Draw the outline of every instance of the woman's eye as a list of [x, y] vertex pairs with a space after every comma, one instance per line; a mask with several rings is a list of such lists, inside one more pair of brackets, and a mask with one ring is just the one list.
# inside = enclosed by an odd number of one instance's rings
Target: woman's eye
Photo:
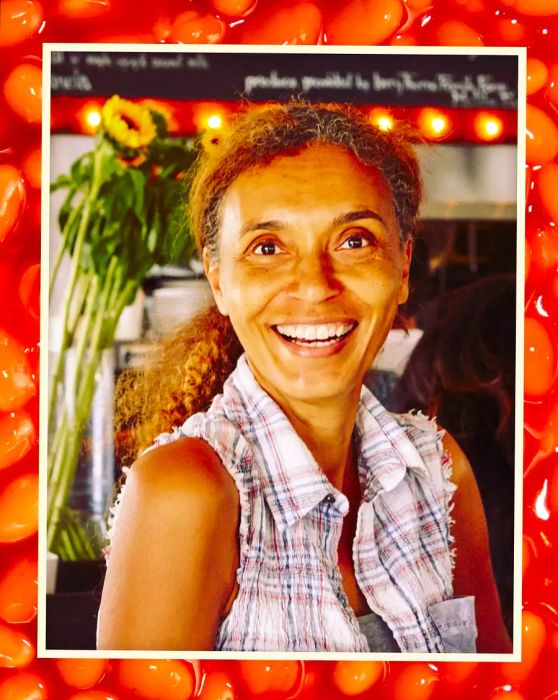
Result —
[[349, 237], [344, 241], [340, 247], [342, 249], [358, 249], [371, 246], [372, 242], [368, 236], [358, 234], [354, 234]]
[[266, 241], [256, 245], [253, 249], [253, 252], [257, 255], [272, 256], [281, 251], [280, 250], [277, 244], [271, 241]]

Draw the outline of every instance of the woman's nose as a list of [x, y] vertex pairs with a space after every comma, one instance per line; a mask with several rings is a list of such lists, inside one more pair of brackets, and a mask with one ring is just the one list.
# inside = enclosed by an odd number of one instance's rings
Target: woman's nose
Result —
[[342, 285], [336, 275], [330, 258], [326, 255], [306, 255], [299, 258], [294, 270], [293, 280], [290, 286], [290, 292], [292, 296], [315, 304], [336, 296], [341, 292]]

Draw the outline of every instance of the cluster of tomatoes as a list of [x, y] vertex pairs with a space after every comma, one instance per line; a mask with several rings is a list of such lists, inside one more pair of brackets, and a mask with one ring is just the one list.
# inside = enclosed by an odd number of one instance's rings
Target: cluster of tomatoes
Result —
[[[0, 700], [122, 700], [126, 698], [228, 700], [247, 698], [389, 697], [398, 700], [456, 697], [520, 700], [550, 700], [558, 695], [558, 378], [558, 0], [163, 0], [1, 0], [0, 9], [0, 663]], [[36, 659], [37, 570], [38, 430], [41, 135], [41, 44], [46, 41], [196, 43], [325, 44], [415, 46], [435, 45], [528, 46], [526, 164], [527, 169], [525, 331], [525, 450], [523, 568], [522, 663], [385, 663], [378, 661], [215, 661], [67, 659]]]

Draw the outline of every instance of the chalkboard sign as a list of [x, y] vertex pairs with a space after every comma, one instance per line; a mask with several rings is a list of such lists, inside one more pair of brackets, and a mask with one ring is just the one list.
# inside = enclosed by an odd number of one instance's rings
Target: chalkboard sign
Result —
[[144, 98], [229, 101], [245, 98], [251, 101], [288, 100], [292, 95], [312, 101], [336, 101], [370, 105], [389, 104], [404, 106], [434, 105], [438, 106], [513, 109], [517, 106], [518, 56], [482, 55], [472, 56], [423, 54], [409, 55], [393, 54], [259, 53], [125, 52], [68, 50], [52, 52], [51, 93], [55, 96], [108, 97], [115, 93], [131, 98]]

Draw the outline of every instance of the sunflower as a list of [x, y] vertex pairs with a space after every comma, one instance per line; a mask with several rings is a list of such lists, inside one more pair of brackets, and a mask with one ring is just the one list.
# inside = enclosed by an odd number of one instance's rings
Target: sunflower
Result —
[[156, 136], [156, 127], [149, 110], [134, 103], [115, 95], [106, 102], [102, 109], [102, 125], [108, 136], [119, 145], [126, 149], [136, 150], [148, 145]]

